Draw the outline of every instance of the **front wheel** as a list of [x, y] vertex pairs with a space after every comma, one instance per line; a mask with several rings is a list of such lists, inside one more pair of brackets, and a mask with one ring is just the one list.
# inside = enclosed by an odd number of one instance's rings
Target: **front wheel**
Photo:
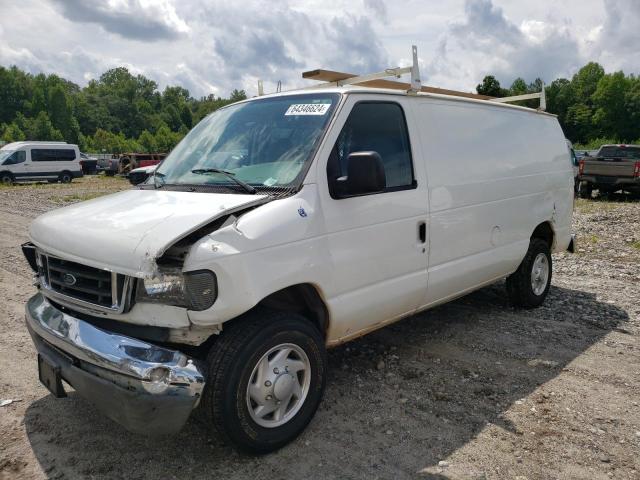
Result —
[[512, 303], [516, 306], [526, 308], [534, 308], [540, 306], [544, 301], [548, 293], [551, 284], [552, 270], [552, 261], [550, 252], [550, 248], [546, 241], [539, 238], [532, 238], [530, 242], [529, 248], [525, 257], [516, 271], [508, 277], [506, 283], [508, 295]]
[[209, 354], [207, 382], [203, 396], [203, 410], [210, 424], [215, 427], [224, 439], [242, 450], [253, 453], [266, 453], [282, 447], [300, 434], [311, 420], [321, 400], [326, 380], [327, 361], [323, 338], [317, 328], [305, 318], [296, 314], [261, 310], [253, 312], [229, 325], [213, 345]]
[[15, 180], [12, 174], [8, 172], [3, 172], [0, 176], [0, 184], [6, 185], [7, 186], [12, 185], [15, 181]]

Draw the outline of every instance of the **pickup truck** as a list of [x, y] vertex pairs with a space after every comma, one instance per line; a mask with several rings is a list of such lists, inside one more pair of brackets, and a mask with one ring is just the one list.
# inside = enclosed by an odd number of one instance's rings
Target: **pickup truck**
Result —
[[137, 168], [150, 166], [159, 164], [167, 155], [166, 153], [124, 153], [119, 155], [114, 154], [111, 158], [99, 159], [97, 165], [97, 170], [105, 173], [105, 175], [112, 176], [116, 174], [127, 174], [132, 170]]
[[609, 194], [621, 190], [633, 193], [640, 193], [640, 145], [602, 145], [593, 157], [587, 155], [581, 159], [579, 165], [579, 184], [578, 195], [583, 198], [590, 198], [594, 189], [598, 189], [600, 194]]
[[87, 154], [80, 152], [80, 163], [82, 170], [83, 174], [88, 175], [96, 173], [97, 167], [97, 162], [98, 162], [97, 158], [88, 156]]

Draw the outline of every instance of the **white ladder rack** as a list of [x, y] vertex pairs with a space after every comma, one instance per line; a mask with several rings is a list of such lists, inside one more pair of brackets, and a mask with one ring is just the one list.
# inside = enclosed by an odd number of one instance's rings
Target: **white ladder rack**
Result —
[[[541, 92], [500, 98], [477, 94], [422, 85], [419, 69], [417, 47], [412, 45], [412, 65], [408, 67], [397, 67], [385, 69], [384, 71], [362, 75], [319, 69], [303, 72], [302, 77], [306, 79], [321, 81], [323, 83], [297, 90], [339, 87], [349, 85], [357, 85], [363, 87], [392, 89], [405, 91], [407, 95], [416, 95], [420, 93], [431, 93], [475, 99], [499, 103], [506, 103], [539, 98], [540, 102], [538, 110], [542, 111], [546, 109], [545, 87], [543, 82]], [[411, 77], [410, 84], [387, 79], [390, 77], [399, 78], [409, 73]], [[258, 80], [258, 96], [264, 95], [262, 81]]]

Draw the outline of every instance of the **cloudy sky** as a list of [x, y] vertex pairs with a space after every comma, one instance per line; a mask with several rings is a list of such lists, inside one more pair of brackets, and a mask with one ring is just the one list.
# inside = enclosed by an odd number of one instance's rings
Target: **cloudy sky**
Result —
[[31, 72], [56, 73], [81, 85], [111, 67], [123, 65], [155, 80], [163, 87], [168, 84], [183, 85], [196, 97], [212, 93], [225, 96], [234, 88], [244, 88], [249, 95], [255, 94], [258, 78], [264, 79], [267, 91], [272, 91], [279, 79], [285, 88], [309, 84], [300, 78], [301, 71], [317, 68], [363, 73], [409, 64], [411, 43], [418, 45], [423, 84], [472, 91], [485, 74], [493, 74], [507, 87], [518, 75], [530, 81], [539, 76], [548, 82], [560, 76], [570, 76], [590, 59], [600, 62], [608, 71], [622, 69], [628, 73], [640, 73], [640, 0], [406, 0], [282, 0], [271, 2], [251, 0], [0, 0], [0, 66], [16, 65]]

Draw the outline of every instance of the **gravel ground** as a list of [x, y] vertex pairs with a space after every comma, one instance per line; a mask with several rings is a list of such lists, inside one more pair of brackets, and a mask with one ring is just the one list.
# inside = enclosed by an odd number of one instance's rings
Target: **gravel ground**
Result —
[[193, 420], [177, 436], [149, 439], [126, 432], [72, 393], [62, 401], [52, 398], [37, 380], [35, 352], [23, 323], [23, 304], [33, 292], [30, 271], [19, 250], [30, 220], [47, 209], [129, 187], [123, 180], [87, 177], [70, 185], [37, 185], [0, 188], [0, 360], [0, 399], [15, 399], [13, 404], [0, 407], [0, 478], [133, 478], [194, 478], [261, 479], [297, 478], [568, 479], [640, 478], [640, 221], [640, 204], [620, 199], [611, 201], [579, 200], [573, 226], [580, 238], [578, 253], [554, 255], [554, 281], [546, 305], [533, 311], [515, 311], [506, 302], [503, 284], [498, 284], [376, 332], [329, 352], [331, 369], [325, 398], [313, 422], [297, 441], [278, 452], [262, 457], [244, 456], [223, 445], [198, 422]]

